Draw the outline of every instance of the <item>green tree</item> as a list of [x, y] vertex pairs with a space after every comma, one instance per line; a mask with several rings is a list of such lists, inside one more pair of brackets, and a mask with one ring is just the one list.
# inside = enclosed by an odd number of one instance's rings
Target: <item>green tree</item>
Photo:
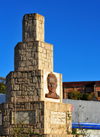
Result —
[[68, 99], [73, 99], [78, 100], [82, 99], [82, 95], [83, 96], [80, 92], [75, 90], [71, 90], [68, 94]]
[[[88, 100], [88, 101], [92, 100], [94, 93], [85, 93], [83, 94], [78, 91], [74, 90], [71, 90], [68, 94], [68, 99], [81, 100]], [[98, 101], [98, 97], [96, 93], [95, 92], [95, 96], [97, 99]]]
[[6, 87], [5, 82], [6, 84], [6, 78], [2, 77], [0, 77], [0, 93], [6, 93]]
[[85, 93], [84, 95], [83, 93], [82, 100], [88, 100], [89, 94], [90, 93]]
[[6, 91], [6, 87], [4, 83], [0, 83], [0, 93], [4, 93], [5, 95]]
[[6, 78], [2, 77], [0, 77], [0, 83], [6, 83]]
[[88, 99], [86, 99], [90, 101], [92, 99], [93, 95], [94, 94], [88, 94]]

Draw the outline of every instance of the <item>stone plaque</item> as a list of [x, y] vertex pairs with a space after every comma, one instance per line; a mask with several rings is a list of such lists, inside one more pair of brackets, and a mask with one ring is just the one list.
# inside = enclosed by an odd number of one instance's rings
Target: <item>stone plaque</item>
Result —
[[62, 112], [57, 112], [51, 111], [51, 124], [66, 124], [66, 113]]
[[2, 125], [2, 112], [0, 115], [0, 125]]
[[49, 92], [47, 84], [47, 79], [49, 73], [51, 73], [44, 70], [44, 97], [46, 101], [56, 102], [60, 102], [61, 96], [61, 92], [60, 94], [61, 90], [61, 83], [60, 74], [58, 73], [54, 73], [54, 72], [52, 73], [56, 76], [57, 80], [57, 84], [56, 93], [58, 97], [59, 95], [59, 98], [58, 99], [48, 98], [47, 99], [46, 94], [50, 93]]
[[12, 115], [13, 121], [12, 123], [15, 124], [16, 123], [17, 124], [23, 121], [25, 122], [23, 122], [24, 124], [35, 123], [35, 111], [16, 111], [18, 112], [13, 112], [13, 117]]
[[47, 79], [47, 81], [48, 93], [46, 94], [45, 95], [46, 98], [59, 99], [60, 99], [60, 97], [56, 92], [57, 84], [57, 80], [56, 76], [52, 73], [49, 73]]

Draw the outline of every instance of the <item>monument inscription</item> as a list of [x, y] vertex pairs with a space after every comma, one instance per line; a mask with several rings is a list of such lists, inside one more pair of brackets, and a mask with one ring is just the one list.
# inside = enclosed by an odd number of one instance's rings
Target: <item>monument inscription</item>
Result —
[[54, 124], [66, 124], [66, 113], [61, 112], [57, 112], [51, 111], [51, 123]]

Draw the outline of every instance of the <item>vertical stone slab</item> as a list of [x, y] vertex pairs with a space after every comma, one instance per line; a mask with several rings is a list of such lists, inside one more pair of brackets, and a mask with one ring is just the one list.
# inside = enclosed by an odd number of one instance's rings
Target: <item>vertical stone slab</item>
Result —
[[23, 40], [24, 42], [31, 41], [44, 41], [44, 16], [43, 16], [39, 14], [36, 13], [32, 14], [25, 14], [23, 18]]

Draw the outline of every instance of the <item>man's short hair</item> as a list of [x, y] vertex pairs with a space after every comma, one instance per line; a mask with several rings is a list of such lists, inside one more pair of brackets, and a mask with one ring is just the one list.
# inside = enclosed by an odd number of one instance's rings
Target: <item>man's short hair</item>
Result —
[[47, 79], [47, 84], [49, 82], [49, 78], [55, 78], [55, 81], [57, 85], [57, 79], [55, 75], [53, 73], [49, 73]]

